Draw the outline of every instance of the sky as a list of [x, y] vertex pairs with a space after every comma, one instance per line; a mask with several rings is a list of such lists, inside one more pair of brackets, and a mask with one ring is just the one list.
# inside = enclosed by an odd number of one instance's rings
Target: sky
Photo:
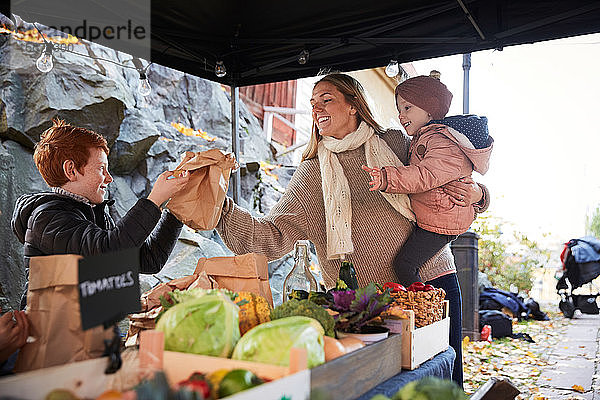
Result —
[[[489, 173], [475, 178], [489, 187], [492, 197], [489, 213], [514, 224], [517, 230], [536, 240], [564, 241], [585, 235], [585, 217], [600, 205], [600, 126], [594, 119], [600, 112], [600, 34], [595, 34], [539, 43], [507, 47], [500, 51], [483, 51], [472, 54], [470, 74], [470, 113], [488, 116], [490, 134], [495, 140]], [[412, 62], [419, 74], [428, 74], [433, 68], [441, 71], [441, 79], [455, 95], [448, 115], [463, 114], [463, 80], [462, 55], [427, 60]]]

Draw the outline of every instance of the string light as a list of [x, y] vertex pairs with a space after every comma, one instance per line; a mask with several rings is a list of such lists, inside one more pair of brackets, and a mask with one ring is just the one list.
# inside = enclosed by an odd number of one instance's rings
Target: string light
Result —
[[152, 89], [149, 81], [145, 72], [145, 70], [139, 70], [140, 78], [139, 84], [137, 89], [139, 94], [143, 96], [148, 96], [151, 92]]
[[53, 57], [52, 53], [53, 49], [53, 43], [45, 41], [44, 49], [41, 54], [36, 61], [36, 67], [40, 72], [47, 73], [53, 69]]
[[47, 73], [53, 69], [53, 54], [52, 56], [53, 48], [53, 43], [46, 40], [41, 32], [34, 22], [34, 26], [38, 32], [44, 43], [44, 49], [41, 54], [36, 61], [36, 66], [40, 72]]
[[224, 64], [223, 61], [217, 61], [215, 67], [215, 75], [220, 78], [226, 76], [227, 72]]
[[385, 70], [386, 75], [390, 77], [394, 77], [398, 75], [400, 71], [399, 66], [397, 61], [392, 59], [386, 67]]
[[298, 58], [298, 63], [301, 65], [307, 64], [310, 54], [308, 50], [304, 49], [299, 55]]

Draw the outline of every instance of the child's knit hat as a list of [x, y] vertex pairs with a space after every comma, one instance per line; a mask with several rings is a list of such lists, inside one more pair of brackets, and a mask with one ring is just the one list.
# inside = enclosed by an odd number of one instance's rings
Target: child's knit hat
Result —
[[426, 111], [431, 115], [433, 119], [441, 119], [447, 114], [452, 100], [452, 94], [444, 84], [440, 82], [439, 78], [434, 77], [434, 72], [438, 74], [437, 71], [431, 71], [431, 76], [418, 76], [405, 80], [396, 87], [395, 91], [396, 103], [398, 96], [418, 107]]

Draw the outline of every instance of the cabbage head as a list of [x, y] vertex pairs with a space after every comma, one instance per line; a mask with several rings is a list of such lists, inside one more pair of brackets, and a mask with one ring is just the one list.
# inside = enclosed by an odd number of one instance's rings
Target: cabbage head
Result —
[[165, 340], [165, 350], [175, 351], [221, 357], [229, 357], [240, 336], [239, 325], [239, 307], [230, 300], [227, 295], [220, 293], [214, 293], [205, 295], [196, 299], [189, 299], [172, 307], [165, 312], [159, 320], [156, 326], [157, 330], [164, 332]]
[[234, 359], [259, 362], [283, 366], [289, 366], [290, 349], [293, 347], [298, 348], [303, 348], [307, 350], [309, 369], [325, 362], [323, 331], [322, 325], [315, 319], [303, 316], [292, 316], [263, 323], [251, 329], [240, 339], [235, 348], [232, 357]]

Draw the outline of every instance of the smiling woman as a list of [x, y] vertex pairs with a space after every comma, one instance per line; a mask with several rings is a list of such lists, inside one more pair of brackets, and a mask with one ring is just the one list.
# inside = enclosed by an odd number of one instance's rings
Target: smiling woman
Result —
[[[378, 166], [407, 163], [410, 138], [400, 131], [382, 129], [374, 119], [361, 84], [346, 74], [331, 74], [323, 77], [314, 87], [311, 98], [313, 126], [310, 142], [296, 171], [283, 195], [267, 216], [257, 219], [227, 197], [217, 229], [227, 246], [236, 254], [254, 252], [266, 255], [270, 261], [282, 257], [292, 250], [296, 241], [308, 239], [313, 242], [327, 288], [335, 286], [342, 259], [351, 261], [356, 268], [359, 286], [363, 287], [372, 281], [381, 284], [396, 279], [392, 266], [393, 257], [413, 230], [413, 217], [406, 195], [388, 195], [368, 190], [368, 175], [361, 170], [361, 165]], [[450, 292], [452, 288], [458, 288], [453, 259], [449, 246], [445, 247], [425, 263], [421, 271], [424, 280], [435, 280], [434, 285]], [[453, 330], [458, 333], [452, 342], [460, 361], [460, 296], [455, 294], [452, 319], [459, 327]], [[471, 185], [456, 183], [465, 187], [465, 192], [480, 201], [481, 193]], [[462, 383], [462, 369], [459, 362], [453, 376]]]
[[334, 137], [338, 139], [341, 139], [358, 128], [358, 123], [357, 110], [351, 103], [347, 102], [342, 93], [331, 83], [324, 81], [317, 84], [313, 91], [313, 95], [310, 101], [312, 108], [313, 119], [318, 128], [321, 135]]

